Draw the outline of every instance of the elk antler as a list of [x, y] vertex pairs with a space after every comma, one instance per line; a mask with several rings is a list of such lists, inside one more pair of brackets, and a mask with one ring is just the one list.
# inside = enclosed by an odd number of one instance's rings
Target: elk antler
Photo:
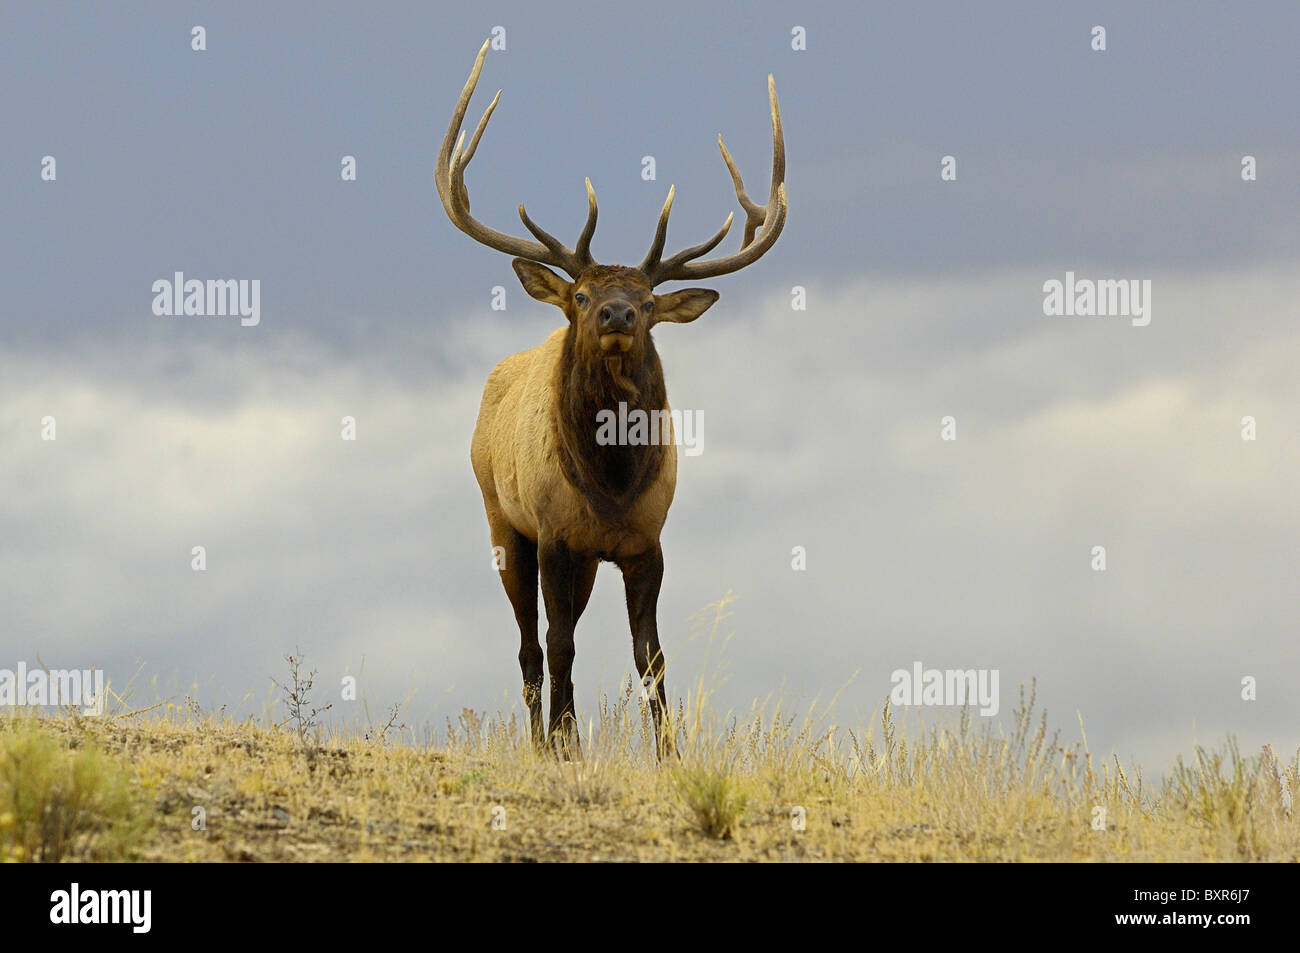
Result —
[[694, 261], [718, 245], [729, 231], [735, 214], [729, 215], [720, 230], [706, 242], [688, 248], [665, 260], [661, 259], [668, 221], [675, 194], [675, 187], [671, 187], [660, 216], [650, 250], [639, 267], [653, 286], [668, 280], [693, 280], [727, 274], [741, 269], [754, 262], [771, 248], [782, 230], [787, 212], [787, 200], [785, 188], [785, 149], [778, 101], [773, 77], [769, 74], [768, 83], [774, 153], [770, 193], [767, 204], [760, 206], [748, 197], [739, 173], [719, 134], [718, 144], [732, 179], [739, 202], [746, 215], [745, 231], [740, 249], [732, 255], [703, 261]]
[[507, 254], [558, 267], [575, 279], [586, 268], [594, 264], [590, 251], [590, 243], [596, 227], [597, 215], [596, 197], [589, 179], [585, 181], [589, 207], [587, 220], [575, 249], [571, 250], [531, 220], [521, 204], [518, 211], [522, 222], [538, 241], [511, 236], [484, 225], [471, 216], [469, 198], [464, 182], [465, 169], [473, 156], [488, 122], [501, 96], [500, 90], [485, 111], [467, 147], [461, 125], [469, 102], [475, 90], [490, 44], [490, 39], [481, 47], [470, 75], [461, 93], [440, 150], [435, 171], [435, 181], [444, 208], [453, 224], [476, 241]]

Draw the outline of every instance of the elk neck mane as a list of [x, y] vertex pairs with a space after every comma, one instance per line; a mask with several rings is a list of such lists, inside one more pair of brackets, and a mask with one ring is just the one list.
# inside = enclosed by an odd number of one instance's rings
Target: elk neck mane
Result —
[[616, 524], [640, 495], [653, 484], [665, 463], [666, 447], [661, 443], [601, 445], [597, 440], [599, 411], [608, 410], [618, 415], [620, 403], [625, 403], [627, 413], [639, 408], [647, 412], [667, 409], [667, 398], [661, 363], [648, 332], [644, 336], [641, 357], [632, 368], [623, 367], [616, 373], [606, 366], [604, 356], [584, 353], [577, 343], [578, 335], [573, 327], [568, 330], [553, 382], [556, 412], [553, 420], [564, 478], [582, 494], [595, 517]]

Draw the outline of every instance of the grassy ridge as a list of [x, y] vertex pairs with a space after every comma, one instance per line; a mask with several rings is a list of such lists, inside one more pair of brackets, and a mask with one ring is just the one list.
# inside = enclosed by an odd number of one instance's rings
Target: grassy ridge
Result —
[[282, 861], [347, 860], [547, 861], [552, 860], [887, 860], [1050, 861], [1059, 860], [1300, 861], [1300, 824], [1290, 811], [1290, 793], [1300, 788], [1300, 752], [1286, 765], [1267, 753], [1244, 757], [1231, 742], [1177, 763], [1157, 791], [1148, 789], [1138, 769], [1094, 763], [1085, 741], [1063, 746], [1023, 692], [1009, 737], [978, 719], [905, 737], [886, 706], [872, 727], [850, 733], [778, 712], [714, 723], [702, 694], [677, 712], [681, 759], [658, 764], [641, 702], [630, 688], [614, 699], [604, 698], [585, 732], [584, 760], [567, 763], [532, 750], [520, 720], [464, 713], [438, 749], [388, 739], [388, 731], [329, 736], [212, 717], [193, 708], [96, 718], [10, 716], [0, 720], [0, 859]]

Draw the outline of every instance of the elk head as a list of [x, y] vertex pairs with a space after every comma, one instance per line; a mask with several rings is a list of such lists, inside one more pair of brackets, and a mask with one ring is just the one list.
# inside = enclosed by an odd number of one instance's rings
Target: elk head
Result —
[[[439, 154], [435, 176], [442, 204], [453, 224], [480, 243], [510, 255], [523, 287], [534, 298], [561, 308], [574, 332], [574, 346], [581, 356], [604, 365], [618, 381], [629, 384], [627, 375], [651, 354], [648, 331], [659, 322], [687, 323], [696, 319], [719, 298], [717, 292], [697, 287], [658, 295], [652, 290], [662, 282], [708, 278], [737, 271], [760, 258], [777, 240], [786, 219], [785, 153], [779, 108], [773, 77], [767, 77], [774, 153], [769, 200], [762, 206], [749, 199], [737, 169], [719, 134], [718, 143], [746, 219], [742, 247], [730, 256], [699, 260], [722, 242], [732, 225], [733, 213], [710, 239], [664, 259], [663, 250], [676, 187], [669, 189], [648, 254], [636, 268], [598, 265], [589, 251], [597, 220], [597, 200], [589, 178], [586, 182], [588, 217], [575, 247], [570, 249], [531, 220], [522, 204], [518, 210], [523, 224], [536, 240], [509, 236], [473, 219], [463, 176], [500, 97], [500, 90], [486, 109], [467, 147], [461, 126], [491, 42], [484, 43], [459, 98]], [[570, 281], [550, 269], [556, 267], [569, 276]]]

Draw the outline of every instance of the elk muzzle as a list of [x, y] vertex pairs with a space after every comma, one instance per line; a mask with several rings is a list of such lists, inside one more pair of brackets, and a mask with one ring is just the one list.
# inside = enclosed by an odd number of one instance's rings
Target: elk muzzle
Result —
[[632, 347], [637, 313], [636, 308], [628, 301], [620, 299], [603, 304], [598, 314], [601, 349], [605, 351], [616, 349], [621, 352], [626, 352]]

